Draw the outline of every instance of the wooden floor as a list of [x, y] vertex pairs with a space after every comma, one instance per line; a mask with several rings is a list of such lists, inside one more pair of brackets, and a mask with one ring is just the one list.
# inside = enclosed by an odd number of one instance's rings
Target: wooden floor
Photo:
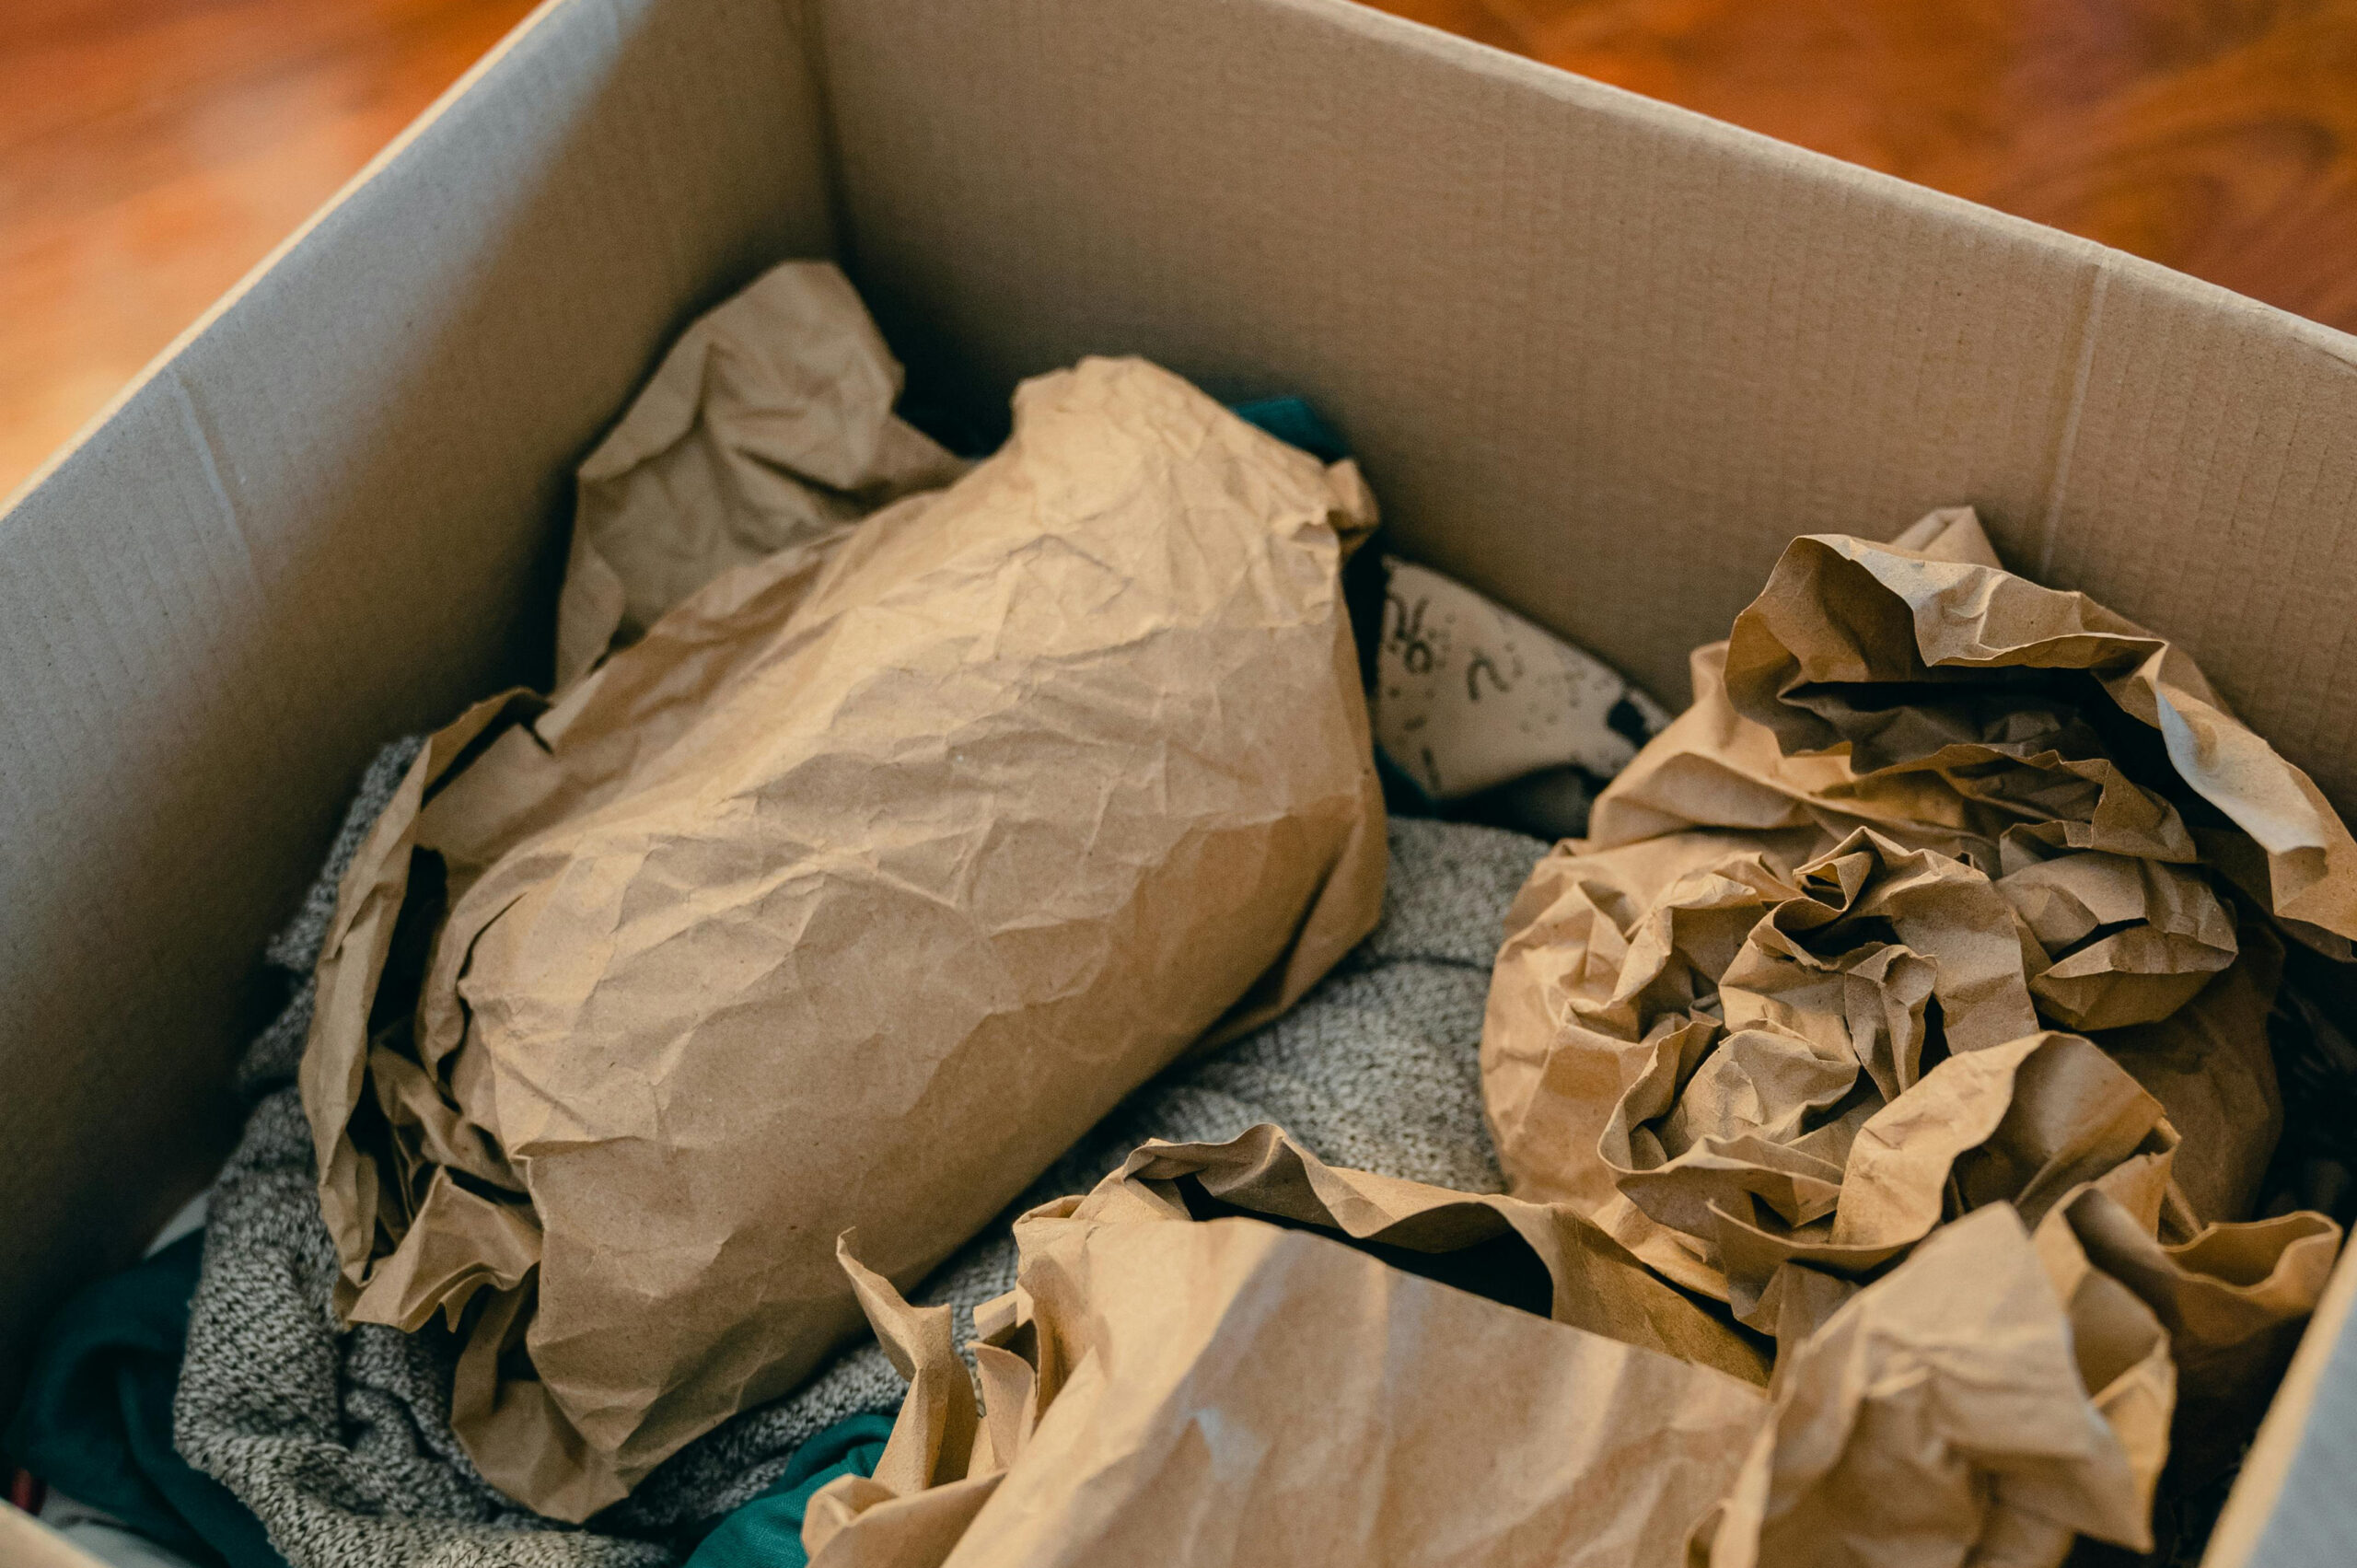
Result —
[[2125, 249], [2345, 330], [2357, 331], [2357, 0], [1375, 0], [1382, 8]]
[[532, 0], [0, 0], [0, 494], [12, 488], [529, 10]]
[[[1375, 0], [1382, 8], [2122, 247], [2341, 328], [2357, 331], [2357, 0]], [[528, 10], [531, 0], [0, 0], [0, 493], [11, 488]]]

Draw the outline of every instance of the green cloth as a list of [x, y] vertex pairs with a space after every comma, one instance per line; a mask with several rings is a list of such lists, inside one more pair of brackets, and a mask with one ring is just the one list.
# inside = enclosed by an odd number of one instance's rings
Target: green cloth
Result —
[[781, 1477], [766, 1493], [734, 1511], [696, 1548], [684, 1568], [806, 1568], [807, 1559], [802, 1545], [802, 1527], [809, 1500], [823, 1486], [842, 1475], [872, 1476], [894, 1422], [890, 1416], [862, 1412], [817, 1433], [792, 1454]]
[[286, 1568], [258, 1521], [225, 1487], [183, 1461], [172, 1443], [172, 1407], [203, 1251], [203, 1231], [187, 1235], [136, 1265], [86, 1287], [61, 1308], [36, 1347], [24, 1399], [0, 1442], [16, 1461], [64, 1494], [115, 1516], [130, 1528], [207, 1568]]
[[1285, 396], [1228, 405], [1234, 413], [1260, 429], [1331, 464], [1349, 455], [1347, 444], [1305, 399], [1295, 396]]

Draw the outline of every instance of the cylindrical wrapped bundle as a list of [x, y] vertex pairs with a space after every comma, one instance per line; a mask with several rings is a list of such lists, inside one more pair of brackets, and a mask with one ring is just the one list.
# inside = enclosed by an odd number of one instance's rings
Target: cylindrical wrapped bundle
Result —
[[1247, 1027], [1293, 1001], [1374, 923], [1385, 870], [1381, 808], [1338, 567], [1373, 510], [1359, 479], [1260, 434], [1177, 377], [1140, 361], [1092, 361], [1023, 387], [1008, 446], [948, 488], [893, 502], [825, 549], [796, 548], [720, 574], [554, 700], [486, 704], [435, 738], [344, 883], [304, 1077], [347, 1318], [417, 1328], [439, 1311], [465, 1335], [453, 1425], [488, 1478], [534, 1508], [575, 1520], [619, 1498], [668, 1453], [733, 1412], [789, 1388], [862, 1321], [833, 1255], [838, 1234], [859, 1225], [877, 1268], [907, 1286], [972, 1234], [1126, 1092], [1200, 1040]]

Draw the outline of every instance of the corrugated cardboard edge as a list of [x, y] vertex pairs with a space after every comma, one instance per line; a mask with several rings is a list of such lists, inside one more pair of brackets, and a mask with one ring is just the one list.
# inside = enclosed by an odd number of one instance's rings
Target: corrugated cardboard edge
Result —
[[[1852, 189], [1869, 198], [1942, 215], [2076, 259], [2087, 268], [2084, 298], [2073, 327], [2071, 391], [2052, 435], [2047, 495], [2037, 524], [2035, 557], [2007, 563], [2041, 582], [2051, 577], [2064, 533], [2072, 471], [2102, 335], [2107, 295], [2118, 283], [2141, 286], [2185, 306], [2238, 316], [2271, 333], [2279, 333], [2357, 377], [2357, 336], [2128, 251], [1995, 207], [1771, 136], [1349, 0], [1266, 0], [1271, 6], [1320, 16], [1344, 31], [1401, 43], [1469, 69], [1703, 141], [1741, 148], [1754, 157]], [[2357, 814], [2357, 801], [2341, 801], [2338, 807]]]
[[[543, 0], [410, 123], [114, 393], [99, 410], [0, 500], [0, 538], [17, 509], [104, 432], [116, 417], [238, 306], [269, 275], [401, 157], [433, 124], [493, 71], [548, 17], [573, 0]], [[179, 1167], [147, 1178], [164, 1185], [135, 1221], [142, 1234], [199, 1190], [197, 1172]], [[88, 1554], [28, 1518], [43, 1551], [67, 1552], [73, 1562], [89, 1562]], [[23, 1350], [0, 1333], [0, 1397], [12, 1397], [16, 1382], [10, 1360]], [[0, 1507], [0, 1561], [17, 1561], [5, 1529], [10, 1510]], [[125, 1236], [117, 1244], [136, 1249]], [[124, 1262], [133, 1253], [119, 1253]]]
[[131, 378], [89, 419], [0, 501], [0, 521], [61, 468], [186, 348], [236, 306], [282, 261], [390, 165], [435, 122], [503, 61], [536, 27], [572, 0], [543, 0], [334, 192]]
[[[2327, 1568], [2349, 1562], [2357, 1538], [2357, 1499], [2346, 1483], [2357, 1471], [2357, 1347], [2347, 1331], [2357, 1295], [2357, 1266], [2344, 1250], [2256, 1438], [2202, 1560], [2204, 1568], [2240, 1568], [2262, 1562], [2271, 1568]], [[2302, 1488], [2289, 1490], [2296, 1476]]]

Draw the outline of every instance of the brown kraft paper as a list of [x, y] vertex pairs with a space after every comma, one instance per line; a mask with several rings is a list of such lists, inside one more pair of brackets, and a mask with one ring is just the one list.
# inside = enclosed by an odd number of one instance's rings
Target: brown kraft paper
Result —
[[[2055, 1568], [2079, 1533], [2142, 1551], [2182, 1387], [2181, 1441], [2219, 1362], [2280, 1353], [2320, 1291], [2338, 1237], [2314, 1215], [2211, 1228], [2195, 1246], [2153, 1242], [2167, 1184], [2167, 1152], [2138, 1154], [2060, 1197], [2031, 1237], [2011, 1203], [1997, 1202], [1938, 1230], [1899, 1267], [1861, 1290], [1788, 1262], [1778, 1288], [1820, 1304], [1776, 1373], [1767, 1423], [1714, 1425], [1711, 1448], [1660, 1460], [1662, 1401], [1634, 1406], [1549, 1378], [1549, 1358], [1503, 1345], [1415, 1300], [1414, 1283], [1375, 1266], [1331, 1277], [1268, 1237], [1222, 1236], [1246, 1215], [1346, 1238], [1399, 1268], [1502, 1297], [1518, 1294], [1495, 1242], [1512, 1238], [1514, 1261], [1545, 1268], [1556, 1318], [1600, 1325], [1643, 1277], [1572, 1214], [1326, 1167], [1271, 1127], [1222, 1145], [1146, 1145], [1092, 1195], [1046, 1205], [1017, 1223], [1023, 1266], [1017, 1291], [977, 1310], [981, 1405], [950, 1342], [948, 1310], [912, 1308], [844, 1253], [877, 1330], [913, 1385], [876, 1477], [839, 1480], [813, 1499], [804, 1537], [817, 1568], [1096, 1562], [1124, 1553], [1201, 1564], [1324, 1560], [1339, 1547], [1359, 1561], [1675, 1562], [1679, 1547], [1658, 1530], [1669, 1478], [1674, 1516], [1693, 1512], [1698, 1473], [1724, 1486], [1696, 1522], [1689, 1562], [1717, 1568], [1829, 1564]], [[1616, 1445], [1573, 1444], [1579, 1461], [1599, 1466], [1566, 1534], [1526, 1529], [1573, 1516], [1534, 1500], [1514, 1441], [1525, 1424], [1497, 1412], [1501, 1393], [1536, 1376], [1569, 1413], [1603, 1402]], [[1463, 1439], [1473, 1468], [1426, 1446], [1412, 1400], [1439, 1399], [1414, 1372], [1465, 1380], [1450, 1396], [1481, 1419]], [[1708, 1380], [1645, 1390], [1694, 1421], [1725, 1385]], [[1477, 1349], [1468, 1366], [1427, 1336], [1446, 1330]], [[1228, 1256], [1249, 1249], [1250, 1289], [1231, 1287]], [[1376, 1281], [1409, 1296], [1378, 1314], [1366, 1304]], [[1382, 1387], [1381, 1419], [1358, 1416], [1364, 1384]], [[1685, 1333], [1643, 1335], [1666, 1350]]]
[[[1587, 842], [1598, 849], [1696, 826], [1760, 831], [1814, 826], [1827, 844], [1863, 824], [1930, 845], [1998, 877], [2060, 851], [2097, 851], [2169, 866], [2212, 860], [2301, 937], [2339, 954], [2357, 933], [2357, 843], [2309, 779], [2235, 718], [2183, 651], [2077, 594], [2044, 588], [2003, 570], [1970, 507], [1931, 514], [1887, 546], [1840, 534], [1794, 540], [1726, 642], [1694, 655], [1695, 703], [1598, 798]], [[2201, 909], [2161, 900], [2149, 920], [2162, 948], [2214, 946]], [[2149, 957], [2118, 952], [2121, 973], [2160, 973]], [[2197, 847], [2194, 826], [2230, 842], [2212, 851]], [[2221, 968], [2187, 949], [2177, 963]]]
[[2320, 1214], [2303, 1212], [2247, 1223], [2208, 1225], [2184, 1242], [2164, 1243], [2152, 1218], [2161, 1194], [2154, 1174], [2132, 1164], [2067, 1196], [2047, 1214], [2037, 1237], [2043, 1250], [2065, 1229], [2089, 1268], [2099, 1270], [2145, 1303], [2166, 1332], [2177, 1376], [2177, 1402], [2170, 1437], [2172, 1469], [2189, 1485], [2202, 1485], [2229, 1469], [2254, 1431], [2326, 1283], [2341, 1239], [2339, 1227]]
[[877, 1272], [906, 1288], [971, 1235], [1125, 1093], [1196, 1041], [1234, 1033], [1289, 1005], [1372, 926], [1381, 900], [1384, 828], [1338, 566], [1374, 513], [1353, 468], [1326, 469], [1144, 362], [1094, 360], [1022, 388], [1010, 444], [948, 488], [892, 502], [823, 552], [791, 547], [717, 574], [556, 697], [486, 703], [435, 739], [351, 869], [324, 956], [304, 1080], [344, 1318], [415, 1328], [438, 1313], [464, 1335], [453, 1427], [494, 1485], [551, 1516], [584, 1519], [726, 1415], [789, 1389], [863, 1320], [831, 1249], [838, 1232], [864, 1225]]
[[2012, 1207], [1998, 1203], [1943, 1228], [1893, 1272], [1853, 1295], [1778, 1369], [1772, 1407], [1720, 1510], [1698, 1530], [1693, 1562], [1721, 1568], [2056, 1568], [2079, 1533], [2141, 1551], [2150, 1547], [2151, 1498], [2164, 1461], [2174, 1383], [2166, 1334], [2137, 1297], [2074, 1258], [2066, 1241], [2033, 1241]]
[[[845, 1252], [879, 1335], [913, 1375], [912, 1388], [876, 1476], [836, 1481], [813, 1498], [804, 1532], [815, 1568], [1014, 1568], [1129, 1560], [1178, 1565], [1343, 1561], [1415, 1565], [1535, 1562], [1631, 1568], [1679, 1563], [1688, 1534], [1733, 1477], [1765, 1412], [1754, 1355], [1736, 1334], [1656, 1280], [1566, 1210], [1475, 1196], [1327, 1167], [1267, 1125], [1225, 1145], [1146, 1144], [1091, 1194], [1043, 1206], [1017, 1221], [1018, 1288], [976, 1312], [982, 1414], [949, 1342], [946, 1309], [911, 1309]], [[1503, 1292], [1557, 1318], [1485, 1299], [1472, 1290]], [[1716, 1359], [1742, 1378], [1694, 1362]]]
[[1792, 1214], [1831, 1202], [1825, 1167], [1853, 1129], [1929, 1063], [2058, 1027], [2096, 1036], [2177, 1114], [2180, 1189], [2194, 1224], [2244, 1216], [2281, 1124], [2280, 1091], [2259, 1031], [2282, 965], [2259, 917], [2327, 949], [2357, 930], [2357, 847], [2306, 779], [2232, 719], [2184, 656], [2079, 596], [2040, 589], [2002, 571], [1968, 508], [1928, 517], [1891, 547], [1832, 535], [1795, 540], [1729, 641], [1695, 655], [1696, 700], [1599, 797], [1589, 839], [1567, 842], [1542, 863], [1508, 921], [1484, 1035], [1485, 1095], [1504, 1164], [1518, 1191], [1572, 1201], [1659, 1269], [1698, 1290], [1717, 1284], [1615, 1175], [1598, 1144], [1624, 1095], [1669, 1096], [1661, 1132], [1681, 1145], [1692, 1128], [1775, 1144]]
[[791, 549], [823, 557], [850, 526], [891, 499], [948, 484], [968, 466], [893, 414], [903, 376], [848, 280], [832, 262], [794, 261], [777, 267], [687, 328], [622, 418], [579, 467], [570, 556], [558, 610], [556, 679], [560, 687], [580, 677], [616, 645], [635, 641], [668, 610], [722, 572]]
[[[2003, 572], [1968, 509], [1933, 515], [1889, 547], [1838, 535], [1796, 540], [1729, 641], [1695, 654], [1697, 701], [1601, 795], [1588, 839], [1564, 842], [1540, 862], [1506, 921], [1482, 1042], [1485, 1104], [1515, 1192], [1580, 1212], [1668, 1280], [1728, 1303], [1738, 1321], [1777, 1340], [1777, 1418], [1701, 1551], [1716, 1568], [1776, 1562], [2051, 1563], [2080, 1532], [2142, 1550], [2179, 1397], [2173, 1475], [2192, 1485], [2232, 1460], [2320, 1293], [2340, 1231], [2313, 1213], [2247, 1224], [2283, 1120], [2267, 1021], [2284, 963], [2279, 932], [2333, 956], [2357, 928], [2357, 850], [2309, 782], [2237, 723], [2180, 652], [2076, 595], [2051, 593]], [[2005, 1422], [1940, 1402], [1885, 1410], [1860, 1390], [1916, 1385], [1900, 1349], [1952, 1347], [1956, 1376], [2003, 1388], [2018, 1376], [2001, 1322], [2062, 1322], [2040, 1355], [2079, 1357], [2078, 1398], [2103, 1415], [2129, 1468], [2073, 1494], [2104, 1446], [2054, 1447], [2077, 1417], [2058, 1404], [2044, 1448], [1986, 1447]], [[1995, 1295], [1979, 1329], [1971, 1295], [1901, 1283], [1978, 1269]], [[1994, 1492], [1956, 1480], [1986, 1461]], [[2045, 1284], [2022, 1267], [2031, 1233]]]

